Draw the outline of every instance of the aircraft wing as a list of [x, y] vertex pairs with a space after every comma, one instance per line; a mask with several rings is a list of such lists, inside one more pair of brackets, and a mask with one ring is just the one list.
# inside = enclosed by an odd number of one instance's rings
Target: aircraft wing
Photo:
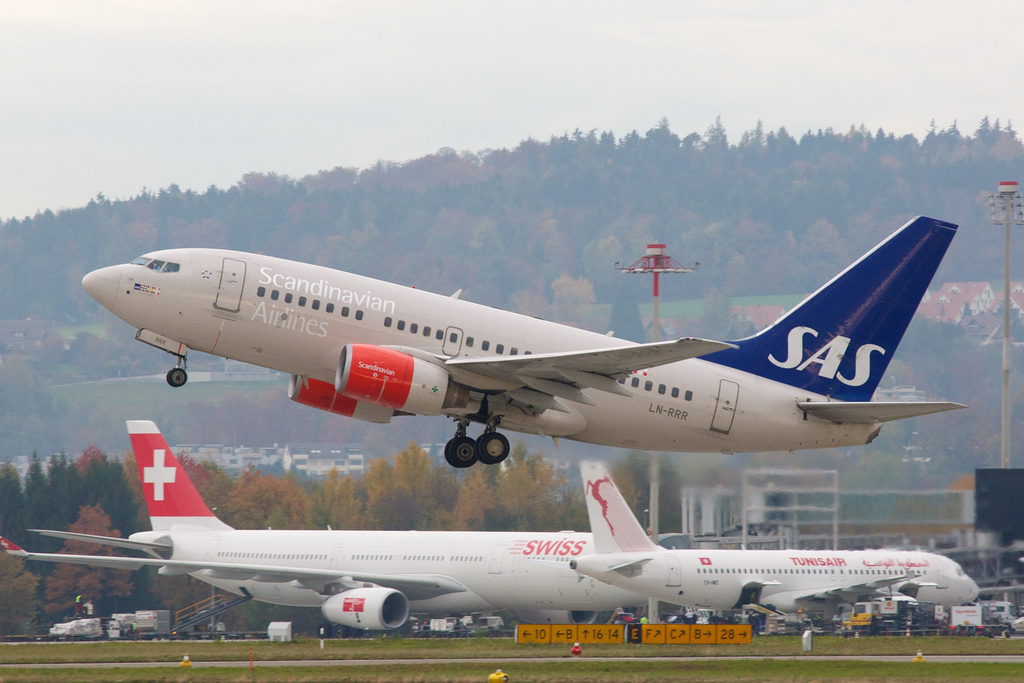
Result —
[[968, 407], [958, 403], [942, 401], [936, 402], [820, 402], [803, 401], [797, 403], [799, 408], [812, 416], [838, 423], [874, 424]]
[[[793, 592], [793, 600], [820, 601], [836, 598], [840, 598], [847, 601], [853, 601], [859, 596], [866, 594], [872, 594], [884, 597], [892, 592], [893, 588], [898, 585], [900, 586], [897, 592], [909, 585], [916, 587], [922, 585], [909, 580], [906, 574], [853, 584], [838, 585], [833, 587], [823, 588], [814, 591], [802, 593], [798, 591]], [[766, 602], [771, 597], [765, 597]]]
[[488, 378], [514, 385], [526, 386], [540, 393], [592, 405], [592, 400], [579, 390], [588, 388], [631, 397], [632, 393], [617, 382], [633, 372], [700, 356], [735, 347], [729, 343], [693, 338], [681, 338], [673, 341], [626, 345], [603, 349], [491, 358], [451, 358], [444, 365], [453, 369], [463, 369]]
[[445, 576], [410, 574], [383, 574], [346, 571], [342, 569], [323, 569], [302, 567], [246, 564], [200, 561], [169, 560], [165, 559], [43, 553], [30, 553], [8, 540], [0, 537], [0, 548], [22, 559], [130, 570], [136, 570], [146, 566], [158, 567], [161, 575], [176, 575], [203, 572], [212, 578], [241, 581], [249, 580], [279, 583], [297, 581], [313, 590], [322, 592], [324, 585], [348, 580], [375, 584], [401, 591], [411, 600], [420, 600], [468, 590], [461, 584]]

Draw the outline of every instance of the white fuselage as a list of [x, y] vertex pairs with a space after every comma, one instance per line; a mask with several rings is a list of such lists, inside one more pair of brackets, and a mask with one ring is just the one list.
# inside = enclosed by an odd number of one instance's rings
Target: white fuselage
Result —
[[[447, 615], [506, 609], [524, 611], [566, 610], [596, 611], [637, 604], [644, 599], [635, 593], [585, 577], [569, 568], [569, 560], [593, 552], [592, 536], [585, 533], [378, 531], [306, 531], [242, 530], [177, 532], [173, 530], [138, 532], [131, 539], [147, 541], [169, 538], [173, 544], [173, 560], [338, 570], [338, 575], [396, 575], [443, 580], [447, 585], [456, 584], [465, 589], [421, 600], [412, 590], [409, 596], [410, 612]], [[190, 573], [193, 577], [238, 595], [246, 591], [258, 600], [282, 605], [319, 607], [327, 596], [295, 580], [279, 581], [270, 574], [235, 580], [230, 578], [231, 570], [203, 570]]]
[[[188, 348], [334, 384], [342, 348], [349, 343], [403, 347], [444, 357], [483, 358], [628, 346], [631, 342], [337, 270], [255, 254], [209, 249], [175, 249], [149, 253], [148, 257], [181, 264], [177, 272], [156, 272], [142, 265], [113, 266], [90, 273], [90, 293], [127, 323], [184, 344]], [[586, 391], [596, 405], [564, 400], [568, 412], [549, 410], [535, 413], [507, 404], [501, 407], [501, 429], [569, 438], [593, 444], [660, 451], [721, 452], [787, 450], [865, 444], [877, 431], [879, 424], [840, 424], [806, 415], [797, 406], [797, 401], [826, 400], [821, 396], [701, 359], [689, 359], [633, 374], [624, 384], [633, 397], [592, 390]], [[452, 379], [489, 392], [516, 388], [455, 367]], [[471, 415], [479, 409], [478, 394], [468, 407], [442, 411], [453, 417]]]
[[[730, 609], [751, 596], [744, 596], [744, 587], [761, 584], [758, 602], [785, 612], [801, 609], [816, 611], [826, 610], [842, 602], [855, 602], [862, 596], [878, 591], [899, 593], [900, 587], [910, 583], [917, 584], [916, 599], [949, 607], [971, 601], [978, 595], [978, 587], [956, 562], [940, 555], [922, 552], [876, 550], [848, 551], [750, 550], [657, 550], [648, 552], [580, 556], [575, 562], [581, 572], [617, 586], [674, 604], [713, 609]], [[610, 568], [640, 557], [652, 559], [631, 575]]]

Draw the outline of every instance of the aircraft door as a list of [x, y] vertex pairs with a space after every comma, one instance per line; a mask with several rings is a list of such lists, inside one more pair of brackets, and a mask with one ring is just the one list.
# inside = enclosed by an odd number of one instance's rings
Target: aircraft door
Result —
[[672, 554], [666, 556], [668, 567], [667, 586], [681, 586], [681, 571], [679, 559], [676, 555]]
[[240, 260], [228, 258], [223, 258], [222, 268], [219, 286], [214, 304], [215, 308], [226, 311], [235, 312], [240, 311], [240, 302], [243, 289], [246, 271], [246, 263]]
[[341, 565], [341, 561], [343, 557], [343, 546], [335, 546], [332, 550], [329, 557], [329, 562], [328, 569], [339, 569]]
[[720, 385], [716, 406], [710, 430], [724, 434], [728, 434], [733, 424], [738, 399], [739, 385], [733, 381], [722, 379]]
[[495, 547], [490, 561], [489, 572], [491, 574], [502, 574], [502, 563], [505, 552], [507, 548], [507, 544], [500, 544]]
[[463, 340], [463, 333], [462, 329], [455, 327], [446, 328], [442, 351], [445, 355], [452, 356], [456, 356], [460, 353]]

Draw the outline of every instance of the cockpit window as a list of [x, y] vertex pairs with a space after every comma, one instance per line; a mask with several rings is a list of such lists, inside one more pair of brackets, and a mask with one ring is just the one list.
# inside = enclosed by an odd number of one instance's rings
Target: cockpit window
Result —
[[148, 268], [156, 272], [163, 272], [167, 273], [174, 272], [178, 272], [180, 268], [180, 264], [149, 258], [144, 256], [140, 256], [129, 263], [132, 265], [140, 265]]

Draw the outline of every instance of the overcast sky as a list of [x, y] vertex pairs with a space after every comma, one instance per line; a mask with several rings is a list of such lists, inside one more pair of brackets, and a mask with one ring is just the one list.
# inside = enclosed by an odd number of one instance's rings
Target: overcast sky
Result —
[[629, 2], [526, 0], [313, 2], [266, 0], [71, 0], [3, 0], [0, 11], [0, 219], [83, 205], [98, 194], [122, 199], [177, 183], [181, 188], [231, 187], [245, 172], [275, 172], [297, 177], [340, 166], [366, 167], [381, 159], [401, 162], [448, 147], [461, 151], [514, 146], [528, 137], [543, 139], [575, 129], [643, 133], [665, 116], [676, 134], [703, 133], [720, 115], [732, 143], [761, 120], [768, 131], [784, 127], [793, 134], [830, 127], [843, 131], [853, 125], [922, 137], [932, 123], [971, 133], [985, 115], [1024, 130], [1021, 48], [1024, 7], [1011, 0], [972, 3], [949, 0], [776, 0]]

